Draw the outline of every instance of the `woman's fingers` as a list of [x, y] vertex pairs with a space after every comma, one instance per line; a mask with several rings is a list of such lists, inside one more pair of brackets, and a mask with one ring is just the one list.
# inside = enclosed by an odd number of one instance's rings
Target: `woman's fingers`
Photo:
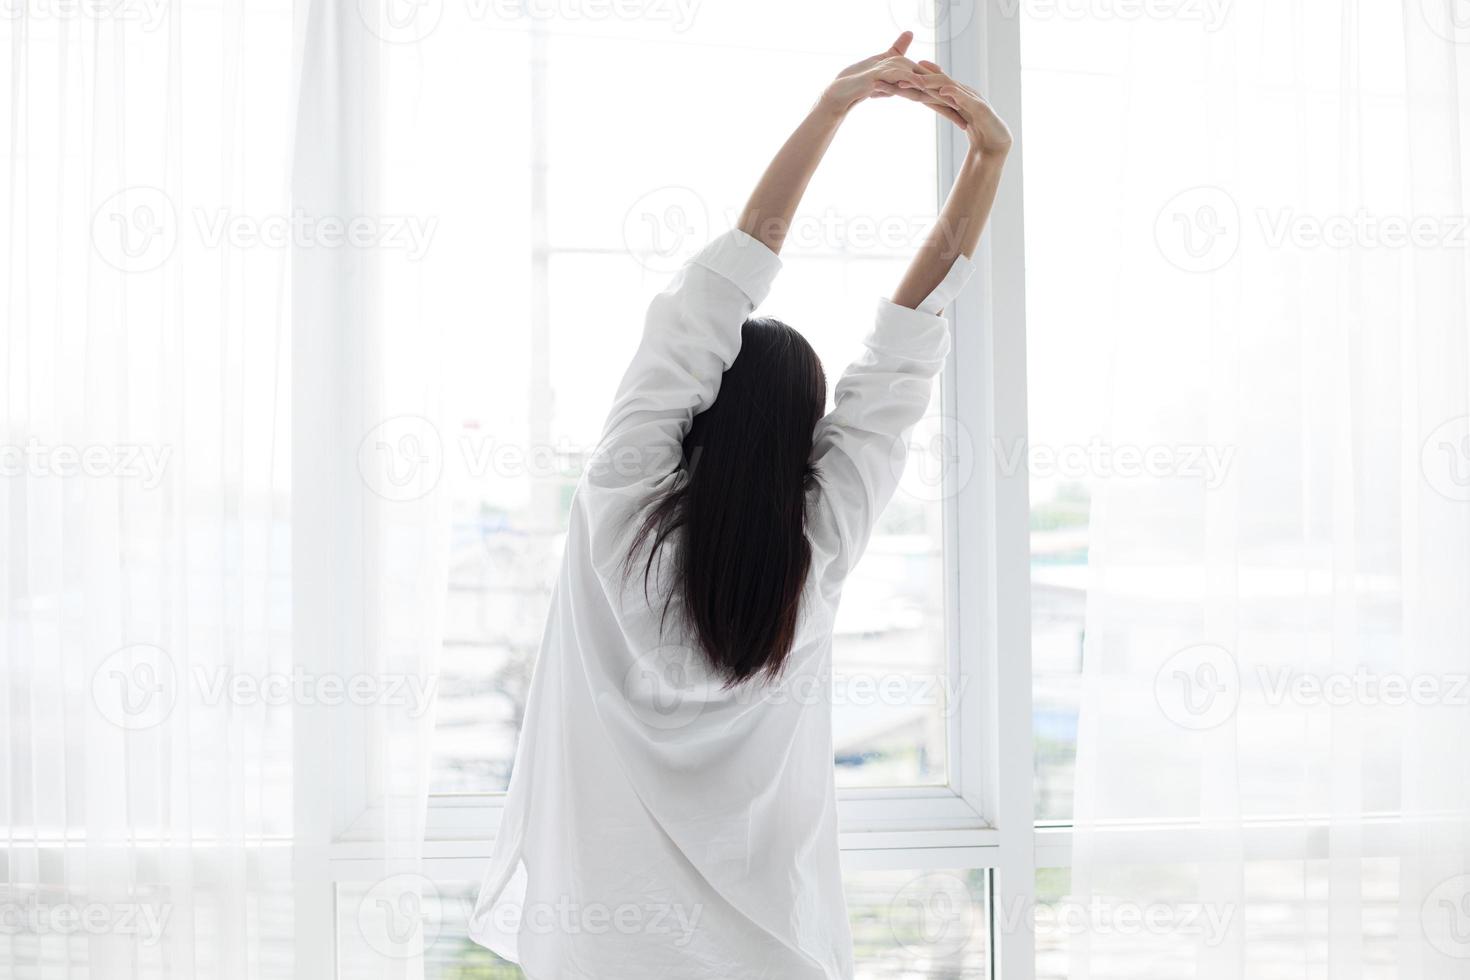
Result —
[[913, 39], [913, 32], [905, 31], [898, 37], [890, 48], [878, 54], [870, 56], [852, 64], [839, 73], [838, 77], [844, 77], [866, 71], [887, 60], [895, 57], [900, 58], [904, 57]]
[[919, 60], [916, 65], [921, 78], [920, 84], [927, 95], [933, 100], [931, 104], [944, 107], [945, 111], [941, 113], [963, 128], [968, 124], [962, 102], [964, 95], [968, 94], [935, 63], [927, 60]]
[[938, 91], [949, 89], [952, 95], [974, 99], [979, 99], [978, 94], [941, 71], [930, 63], [921, 62], [918, 66], [919, 70], [919, 75], [925, 87], [931, 90]]
[[981, 94], [948, 76], [933, 62], [921, 60], [913, 65], [913, 72], [902, 79], [893, 78], [894, 92], [917, 101], [923, 101], [968, 132], [972, 146], [979, 146], [983, 151], [998, 150], [1002, 152], [1011, 145], [1012, 138], [1008, 128]]
[[938, 102], [936, 98], [917, 85], [907, 81], [900, 81], [896, 82], [879, 79], [874, 83], [879, 89], [888, 93], [901, 95], [913, 101], [928, 102]]
[[895, 63], [885, 64], [879, 67], [875, 73], [875, 79], [900, 84], [911, 85], [916, 87], [920, 86], [923, 76], [918, 73], [914, 65], [895, 61]]
[[897, 95], [912, 101], [927, 105], [940, 115], [962, 128], [966, 125], [965, 119], [951, 106], [917, 86], [903, 87], [897, 84], [879, 80], [879, 93], [884, 97]]
[[839, 81], [829, 88], [829, 94], [846, 108], [866, 98], [885, 98], [899, 95], [928, 105], [938, 113], [962, 128], [972, 129], [989, 109], [977, 93], [950, 77], [934, 62], [926, 60], [913, 61], [906, 57], [914, 36], [912, 31], [903, 31], [887, 51], [852, 65], [838, 76]]
[[982, 105], [984, 100], [976, 93], [942, 73], [918, 74], [919, 83], [926, 91], [944, 100], [967, 114]]
[[939, 102], [927, 102], [936, 112], [962, 129], [966, 128], [967, 124], [966, 120], [957, 110], [950, 106]]

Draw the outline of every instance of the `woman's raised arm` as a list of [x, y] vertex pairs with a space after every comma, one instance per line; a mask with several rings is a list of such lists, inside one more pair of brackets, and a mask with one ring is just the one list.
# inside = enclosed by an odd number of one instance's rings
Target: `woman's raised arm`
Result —
[[904, 32], [888, 50], [847, 67], [824, 91], [814, 107], [773, 158], [745, 206], [737, 228], [775, 252], [779, 252], [799, 202], [839, 126], [853, 106], [870, 97], [891, 95], [896, 91], [918, 91], [923, 82], [916, 65], [904, 56], [913, 38], [912, 32]]
[[588, 463], [581, 486], [583, 504], [597, 509], [599, 531], [592, 542], [595, 560], [621, 553], [620, 533], [637, 527], [631, 516], [682, 464], [682, 443], [694, 416], [713, 405], [724, 373], [739, 355], [742, 323], [766, 296], [782, 263], [777, 255], [797, 206], [838, 125], [853, 106], [871, 96], [892, 94], [883, 87], [916, 91], [922, 80], [917, 66], [902, 56], [913, 36], [905, 32], [889, 50], [846, 68], [824, 91], [816, 106], [771, 162], [741, 216], [739, 227], [710, 241], [650, 303], [640, 344], [618, 388], [597, 449]]
[[932, 62], [919, 62], [923, 80], [920, 88], [905, 86], [891, 88], [886, 91], [926, 103], [964, 128], [969, 139], [969, 150], [938, 219], [891, 298], [894, 304], [912, 309], [918, 307], [944, 279], [959, 256], [972, 257], [993, 206], [1003, 167], [1013, 139], [1007, 127], [980, 94], [948, 77]]
[[865, 341], [865, 351], [848, 367], [836, 386], [833, 411], [818, 424], [813, 454], [823, 481], [823, 491], [810, 525], [814, 549], [825, 555], [820, 579], [825, 590], [837, 590], [865, 548], [875, 523], [897, 488], [908, 455], [907, 436], [929, 407], [935, 377], [941, 369], [950, 347], [949, 328], [942, 314], [974, 269], [970, 259], [992, 206], [1011, 137], [1005, 126], [977, 94], [946, 77], [931, 62], [918, 63], [924, 80], [920, 88], [880, 85], [881, 94], [900, 95], [929, 105], [939, 114], [963, 127], [970, 136], [970, 151], [933, 230], [919, 250], [892, 299], [880, 302], [874, 329]]

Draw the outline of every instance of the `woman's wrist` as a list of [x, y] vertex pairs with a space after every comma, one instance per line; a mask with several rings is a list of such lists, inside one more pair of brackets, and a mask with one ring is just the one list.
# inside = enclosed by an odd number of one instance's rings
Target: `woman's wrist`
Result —
[[852, 107], [851, 103], [844, 100], [840, 94], [835, 94], [830, 87], [823, 91], [814, 105], [809, 115], [835, 127], [841, 124]]
[[1003, 167], [1010, 149], [1010, 144], [998, 145], [983, 147], [973, 142], [969, 146], [964, 164], [966, 168], [985, 169], [999, 169]]

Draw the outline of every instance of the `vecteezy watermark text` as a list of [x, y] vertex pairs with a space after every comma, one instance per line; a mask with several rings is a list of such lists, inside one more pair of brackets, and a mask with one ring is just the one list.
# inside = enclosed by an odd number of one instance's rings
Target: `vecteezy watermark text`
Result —
[[413, 214], [347, 214], [313, 213], [301, 207], [279, 212], [257, 212], [228, 207], [195, 207], [185, 211], [193, 223], [184, 221], [171, 194], [151, 185], [135, 185], [121, 189], [103, 200], [92, 216], [91, 235], [94, 249], [105, 262], [124, 273], [143, 273], [160, 268], [175, 254], [181, 238], [192, 232], [191, 241], [206, 249], [352, 249], [402, 253], [411, 262], [425, 258], [438, 228], [438, 217]]
[[1211, 273], [1229, 266], [1246, 240], [1270, 251], [1354, 250], [1369, 251], [1428, 250], [1463, 250], [1470, 246], [1470, 215], [1459, 213], [1398, 213], [1359, 208], [1337, 212], [1314, 211], [1288, 205], [1243, 209], [1233, 194], [1216, 185], [1203, 185], [1178, 192], [1161, 207], [1155, 222], [1155, 242], [1164, 259], [1184, 272]]
[[129, 936], [142, 946], [153, 946], [159, 942], [173, 912], [171, 904], [140, 901], [99, 901], [63, 894], [50, 898], [39, 891], [27, 893], [12, 886], [0, 891], [0, 935], [13, 936], [21, 935], [66, 937], [83, 936]]
[[102, 717], [121, 728], [134, 731], [155, 727], [169, 718], [179, 700], [187, 696], [191, 703], [203, 706], [268, 707], [300, 706], [401, 708], [408, 718], [421, 718], [433, 704], [439, 677], [414, 673], [315, 673], [297, 664], [289, 671], [243, 672], [224, 665], [195, 664], [188, 671], [180, 671], [171, 656], [153, 644], [134, 644], [115, 651], [101, 661], [92, 676], [92, 700]]
[[112, 477], [139, 481], [143, 489], [156, 489], [162, 482], [172, 454], [172, 447], [167, 445], [125, 444], [49, 444], [32, 437], [22, 444], [0, 444], [0, 477], [73, 478], [99, 478]]
[[1023, 438], [1008, 441], [995, 437], [994, 450], [999, 469], [1006, 476], [1015, 476], [1024, 470], [1036, 478], [1095, 479], [1177, 478], [1200, 479], [1207, 489], [1218, 489], [1227, 478], [1237, 447], [1199, 444], [1163, 443], [1147, 445], [1110, 443], [1098, 438], [1082, 443], [1055, 445], [1040, 443], [1032, 444]]

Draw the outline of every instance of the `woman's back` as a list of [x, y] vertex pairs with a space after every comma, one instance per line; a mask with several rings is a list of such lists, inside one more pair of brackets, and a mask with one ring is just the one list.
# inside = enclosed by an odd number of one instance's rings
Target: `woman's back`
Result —
[[[806, 534], [811, 553], [793, 643], [778, 678], [757, 675], [734, 685], [712, 664], [678, 608], [665, 605], [677, 587], [679, 534], [659, 545], [641, 531], [651, 510], [684, 475], [682, 441], [691, 417], [714, 400], [723, 369], [738, 353], [739, 327], [780, 269], [777, 256], [749, 237], [734, 231], [712, 242], [652, 304], [643, 342], [622, 384], [598, 451], [574, 497], [564, 559], [535, 677], [495, 858], [472, 923], [472, 937], [520, 963], [532, 977], [628, 976], [831, 978], [851, 976], [851, 947], [838, 863], [830, 697], [832, 625], [843, 582], [902, 472], [903, 434], [922, 415], [949, 342], [943, 319], [884, 303], [868, 350], [838, 382], [835, 409], [816, 425], [811, 456], [818, 479], [805, 495]], [[961, 258], [936, 301], [956, 292], [970, 268]], [[592, 957], [604, 972], [577, 972]]]

